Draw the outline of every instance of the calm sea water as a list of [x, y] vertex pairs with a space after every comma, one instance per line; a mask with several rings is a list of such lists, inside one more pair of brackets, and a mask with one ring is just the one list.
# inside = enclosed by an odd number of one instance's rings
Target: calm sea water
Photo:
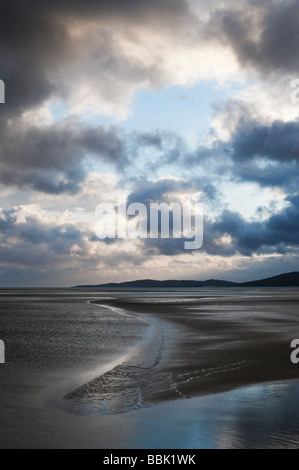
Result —
[[2, 384], [0, 398], [7, 392], [8, 398], [14, 393], [19, 394], [20, 390], [37, 391], [56, 375], [61, 378], [61, 388], [70, 389], [88, 378], [88, 372], [99, 374], [106, 364], [116, 364], [134, 348], [142, 339], [149, 327], [146, 323], [131, 316], [123, 315], [97, 305], [90, 304], [89, 301], [99, 299], [99, 295], [90, 293], [88, 295], [67, 291], [15, 291], [5, 292], [1, 291], [0, 296], [0, 338], [5, 342], [6, 356], [6, 363], [0, 370]]
[[[210, 305], [211, 315], [223, 315], [225, 311], [232, 321], [250, 321], [250, 314], [258, 320], [267, 316], [267, 310], [259, 305], [262, 299], [269, 298], [269, 290], [255, 290], [243, 292], [236, 290], [215, 290], [180, 292], [134, 292], [110, 293], [59, 291], [0, 291], [0, 339], [4, 340], [6, 347], [6, 365], [0, 365], [0, 447], [41, 447], [62, 446], [113, 448], [184, 448], [295, 447], [299, 447], [299, 384], [295, 381], [249, 387], [222, 394], [165, 403], [115, 416], [94, 416], [90, 419], [59, 408], [64, 395], [109, 369], [136, 352], [136, 348], [152, 334], [152, 328], [146, 321], [88, 302], [94, 300], [104, 303], [105, 299], [113, 297], [133, 298], [145, 303], [182, 303], [204, 302], [206, 307]], [[286, 327], [298, 304], [299, 294], [297, 290], [272, 290], [270, 296], [273, 302], [286, 301], [286, 311], [273, 313], [279, 325], [285, 319]], [[251, 307], [242, 308], [244, 317], [240, 320], [240, 309], [246, 302], [251, 303]], [[290, 334], [299, 338], [299, 331], [292, 329]], [[228, 308], [228, 299], [236, 308]], [[104, 427], [106, 433], [95, 433]]]

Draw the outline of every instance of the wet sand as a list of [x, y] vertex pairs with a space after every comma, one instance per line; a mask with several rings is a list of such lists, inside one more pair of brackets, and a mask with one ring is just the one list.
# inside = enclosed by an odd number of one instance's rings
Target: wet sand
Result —
[[120, 413], [170, 400], [184, 399], [227, 391], [251, 385], [299, 378], [299, 367], [292, 364], [290, 360], [291, 351], [290, 346], [291, 341], [299, 336], [299, 317], [298, 313], [299, 293], [287, 294], [267, 292], [262, 295], [246, 291], [234, 296], [222, 295], [218, 292], [216, 297], [208, 296], [166, 302], [158, 299], [122, 298], [105, 301], [106, 307], [120, 309], [146, 321], [154, 327], [155, 334], [132, 359], [70, 393], [67, 398], [78, 405], [83, 400], [85, 412]]
[[[299, 290], [249, 290], [231, 289], [215, 290], [185, 291], [97, 293], [60, 294], [46, 293], [45, 299], [39, 294], [37, 299], [13, 297], [10, 302], [4, 301], [2, 309], [3, 331], [7, 344], [7, 363], [1, 368], [0, 414], [0, 448], [194, 449], [211, 448], [299, 448], [299, 432], [298, 379], [299, 366], [290, 362], [290, 342], [299, 336]], [[96, 301], [94, 305], [85, 302]]]

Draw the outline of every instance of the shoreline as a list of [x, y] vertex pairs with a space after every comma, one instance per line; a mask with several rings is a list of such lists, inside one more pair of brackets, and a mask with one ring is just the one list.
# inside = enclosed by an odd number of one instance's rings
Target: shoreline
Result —
[[125, 315], [130, 315], [151, 325], [155, 330], [154, 340], [145, 341], [132, 357], [126, 358], [119, 365], [68, 394], [67, 398], [73, 400], [78, 404], [82, 401], [86, 413], [113, 414], [123, 413], [169, 401], [207, 396], [254, 386], [271, 384], [286, 381], [299, 380], [298, 368], [289, 363], [289, 342], [284, 343], [277, 337], [270, 340], [269, 335], [258, 335], [250, 343], [248, 335], [239, 336], [238, 329], [234, 332], [230, 323], [229, 341], [225, 341], [225, 335], [216, 346], [214, 341], [207, 345], [207, 337], [216, 333], [206, 316], [195, 319], [193, 314], [188, 316], [185, 305], [170, 305], [163, 303], [150, 304], [123, 299], [105, 299], [105, 301], [90, 301], [94, 304], [104, 306]]
[[[86, 414], [86, 406], [84, 403], [84, 411], [81, 412], [80, 407], [77, 403], [73, 403], [69, 399], [73, 395], [75, 396], [78, 390], [86, 390], [88, 393], [88, 385], [93, 382], [110, 373], [117, 368], [120, 368], [128, 362], [137, 357], [146, 345], [151, 342], [155, 334], [155, 326], [149, 323], [146, 319], [130, 314], [123, 309], [119, 308], [114, 308], [102, 301], [92, 301], [90, 300], [86, 303], [95, 306], [99, 306], [108, 310], [111, 310], [118, 315], [136, 319], [141, 322], [147, 324], [148, 328], [143, 337], [136, 340], [136, 343], [120, 353], [113, 354], [107, 357], [107, 361], [104, 361], [101, 365], [96, 365], [96, 358], [92, 364], [83, 364], [77, 368], [73, 368], [58, 372], [58, 379], [53, 372], [55, 386], [51, 387], [48, 386], [43, 395], [42, 401], [52, 408], [56, 408], [78, 414]], [[57, 380], [63, 384], [57, 387]], [[48, 375], [48, 382], [52, 382]]]
[[152, 377], [152, 373], [159, 373], [160, 364], [165, 362], [167, 355], [165, 328], [153, 315], [140, 316], [136, 312], [130, 313], [122, 307], [116, 307], [105, 301], [90, 301], [90, 303], [103, 307], [121, 315], [134, 318], [147, 324], [149, 328], [142, 340], [137, 342], [126, 355], [123, 355], [118, 364], [110, 368], [103, 373], [95, 375], [88, 381], [69, 392], [64, 396], [63, 409], [78, 414], [121, 414], [140, 409], [144, 407], [144, 400], [141, 382]]
[[[152, 449], [197, 449], [256, 448], [298, 448], [299, 439], [298, 368], [290, 363], [290, 341], [298, 330], [297, 310], [299, 295], [279, 296], [274, 299], [264, 292], [256, 299], [245, 295], [238, 298], [206, 295], [198, 297], [191, 296], [121, 295], [108, 301], [111, 314], [102, 306], [107, 300], [97, 296], [88, 310], [80, 297], [77, 315], [66, 319], [66, 328], [82, 319], [82, 325], [89, 330], [80, 348], [85, 349], [85, 342], [92, 336], [94, 345], [105, 338], [101, 331], [117, 342], [118, 334], [128, 339], [115, 349], [117, 355], [86, 355], [87, 360], [78, 355], [78, 366], [67, 367], [67, 362], [61, 362], [63, 368], [26, 369], [26, 376], [13, 374], [14, 379], [1, 391], [0, 424], [4, 431], [0, 438], [0, 448], [13, 448]], [[78, 384], [88, 385], [77, 397], [67, 400], [63, 398], [62, 390], [78, 390]], [[131, 356], [128, 361], [111, 369], [113, 356], [123, 361], [126, 356], [122, 351], [127, 351]], [[153, 327], [138, 327], [140, 320], [149, 322]], [[53, 303], [49, 309], [48, 321], [52, 323], [52, 311], [56, 308]], [[104, 325], [110, 325], [107, 330], [98, 328], [103, 314]], [[73, 300], [67, 311], [73, 313], [77, 301]], [[255, 361], [238, 368], [237, 361]], [[99, 377], [103, 365], [110, 369]], [[59, 323], [63, 316], [55, 315]], [[278, 378], [282, 372], [286, 378]], [[66, 313], [65, 305], [60, 312]], [[125, 315], [119, 322], [118, 316]], [[12, 367], [11, 372], [19, 370]]]

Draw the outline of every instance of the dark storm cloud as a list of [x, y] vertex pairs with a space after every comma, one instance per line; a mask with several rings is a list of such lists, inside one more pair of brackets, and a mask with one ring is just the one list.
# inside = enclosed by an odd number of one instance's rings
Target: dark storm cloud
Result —
[[243, 160], [247, 160], [258, 157], [267, 158], [274, 161], [284, 162], [299, 161], [299, 121], [293, 122], [288, 122], [276, 121], [269, 125], [264, 125], [254, 120], [239, 123], [231, 139], [231, 146], [233, 150], [233, 158], [238, 161]]
[[1, 58], [0, 75], [6, 82], [7, 101], [6, 112], [20, 111], [39, 104], [54, 94], [63, 96], [67, 94], [67, 86], [59, 79], [62, 71], [58, 69], [64, 66], [77, 55], [68, 30], [69, 22], [75, 20], [98, 20], [100, 26], [108, 17], [118, 22], [120, 26], [131, 21], [147, 24], [163, 22], [164, 27], [177, 28], [192, 17], [186, 3], [182, 0], [154, 0], [150, 2], [143, 0], [130, 0], [126, 1], [118, 0], [87, 0], [83, 2], [78, 0], [60, 1], [20, 0], [8, 1], [2, 0], [1, 5], [0, 30], [0, 54]]
[[[270, 215], [265, 221], [247, 221], [237, 213], [226, 210], [214, 221], [205, 212], [204, 229], [204, 244], [201, 251], [209, 255], [229, 257], [239, 254], [243, 256], [250, 257], [255, 254], [293, 253], [299, 249], [299, 195], [287, 199], [289, 205], [278, 213]], [[52, 265], [60, 261], [69, 260], [74, 246], [81, 247], [82, 253], [81, 260], [85, 260], [84, 254], [87, 239], [91, 243], [92, 233], [82, 231], [70, 224], [52, 226], [48, 223], [43, 222], [34, 215], [28, 215], [19, 219], [20, 211], [16, 209], [8, 211], [2, 211], [0, 222], [1, 231], [0, 242], [0, 251], [2, 263], [25, 265], [42, 265], [47, 262]], [[142, 263], [156, 255], [174, 256], [185, 254], [193, 255], [194, 251], [185, 251], [184, 246], [185, 239], [173, 239], [148, 239], [140, 241], [143, 247], [142, 252], [142, 257], [138, 256]], [[229, 243], [223, 241], [223, 237], [230, 237]], [[128, 255], [132, 261], [135, 255]], [[93, 262], [98, 262], [98, 255]], [[117, 263], [117, 254], [114, 262]], [[99, 242], [95, 238], [93, 242]], [[126, 255], [122, 253], [121, 258]]]
[[[113, 39], [113, 32], [120, 28], [130, 28], [130, 24], [150, 27], [152, 31], [168, 29], [176, 36], [195, 22], [195, 17], [184, 0], [129, 0], [125, 2], [121, 0], [51, 1], [3, 1], [1, 5], [0, 30], [0, 77], [6, 81], [6, 105], [1, 108], [0, 118], [1, 138], [1, 162], [0, 181], [5, 184], [31, 188], [50, 193], [76, 192], [85, 176], [85, 158], [90, 154], [102, 160], [116, 163], [122, 169], [129, 160], [133, 161], [138, 149], [149, 147], [161, 152], [158, 162], [153, 162], [153, 169], [158, 165], [185, 165], [188, 169], [199, 161], [206, 162], [219, 154], [219, 148], [199, 147], [196, 152], [189, 152], [185, 144], [179, 136], [170, 132], [154, 132], [137, 136], [129, 156], [126, 142], [113, 132], [90, 128], [71, 128], [63, 123], [38, 129], [29, 124], [20, 130], [13, 123], [22, 112], [37, 107], [52, 97], [68, 98], [69, 92], [67, 78], [77, 71], [68, 65], [73, 61], [79, 63], [83, 60], [84, 48], [78, 52], [76, 44], [68, 29], [72, 22], [97, 21], [101, 32], [102, 25], [109, 26], [110, 30], [97, 36], [97, 47], [93, 61], [98, 64], [97, 74], [101, 79], [98, 85], [103, 95], [109, 99], [118, 93], [114, 77], [123, 77], [124, 82], [119, 83], [119, 89], [123, 90], [129, 80], [160, 82], [161, 65], [147, 67], [126, 56], [120, 45]], [[211, 20], [207, 22], [208, 36], [227, 41], [236, 52], [242, 63], [250, 63], [261, 69], [291, 67], [291, 60], [297, 65], [297, 19], [295, 2], [249, 2], [242, 4], [238, 11], [224, 9], [213, 12]], [[292, 160], [295, 153], [295, 135], [298, 126], [294, 125], [292, 129], [282, 129], [283, 125], [276, 122], [271, 129], [262, 129], [257, 126], [247, 130], [252, 142], [246, 139], [246, 130], [239, 129], [232, 144], [239, 159], [257, 152], [273, 154], [269, 157], [278, 160], [280, 149], [288, 160]], [[277, 133], [284, 139], [276, 149], [270, 141]], [[241, 166], [240, 176], [245, 178], [245, 169]], [[250, 6], [255, 13], [255, 20], [251, 17]], [[266, 180], [277, 179], [274, 174]], [[200, 29], [200, 21], [195, 29]], [[253, 173], [247, 177], [254, 179]]]
[[215, 11], [208, 26], [208, 36], [214, 34], [216, 40], [221, 40], [231, 46], [242, 65], [253, 67], [264, 74], [281, 73], [295, 73], [299, 71], [299, 39], [298, 30], [299, 26], [298, 5], [298, 0], [283, 1], [271, 0], [249, 0], [241, 4], [236, 8], [223, 8]]
[[249, 118], [245, 119], [241, 118], [232, 135], [230, 142], [222, 145], [223, 149], [233, 160], [235, 164], [233, 168], [233, 176], [240, 180], [255, 182], [263, 186], [275, 186], [287, 188], [291, 193], [297, 185], [299, 173], [299, 121], [292, 121], [288, 122], [276, 121], [268, 125], [261, 123], [256, 120]]
[[[34, 214], [22, 214], [22, 208], [19, 209], [13, 209], [1, 212], [0, 227], [1, 227], [0, 240], [0, 256], [2, 265], [13, 266], [13, 265], [24, 266], [49, 266], [66, 259], [70, 256], [73, 245], [82, 245], [84, 234], [70, 224], [60, 225], [56, 225], [49, 223], [42, 223], [40, 219]], [[18, 218], [22, 215], [21, 220]]]
[[[53, 97], [68, 99], [70, 94], [69, 79], [74, 80], [77, 71], [89, 78], [88, 66], [85, 73], [84, 53], [91, 54], [93, 45], [86, 44], [80, 49], [82, 44], [73, 38], [69, 28], [74, 21], [82, 25], [89, 21], [98, 21], [99, 33], [95, 39], [96, 47], [92, 61], [99, 91], [108, 101], [124, 91], [131, 81], [159, 79], [159, 71], [140, 64], [133, 57], [128, 57], [112, 35], [120, 28], [129, 28], [130, 23], [157, 28], [162, 28], [177, 31], [191, 20], [192, 16], [185, 0], [154, 0], [150, 2], [143, 0], [101, 0], [71, 1], [3, 0], [1, 4], [0, 29], [0, 76], [6, 83], [6, 104], [0, 109], [1, 165], [0, 181], [7, 185], [27, 186], [49, 193], [76, 192], [85, 174], [83, 161], [86, 155], [91, 153], [104, 160], [116, 162], [121, 166], [126, 165], [126, 156], [123, 148], [123, 144], [113, 131], [105, 131], [101, 129], [72, 129], [62, 123], [42, 129], [33, 127], [30, 123], [24, 124], [22, 129], [16, 127], [15, 120], [24, 112], [38, 107]], [[158, 145], [157, 138], [151, 141], [149, 137], [144, 136], [144, 145]], [[109, 23], [110, 30], [103, 31]], [[115, 77], [121, 82], [116, 84]]]
[[[25, 126], [21, 123], [15, 123], [3, 128], [0, 132], [1, 141], [0, 156], [1, 161], [0, 172], [0, 182], [7, 185], [21, 187], [27, 187], [50, 194], [75, 193], [79, 191], [80, 187], [86, 176], [86, 163], [88, 158], [92, 158], [93, 162], [104, 162], [112, 165], [122, 173], [127, 168], [126, 176], [135, 166], [138, 158], [143, 159], [143, 152], [146, 147], [158, 152], [146, 169], [154, 171], [164, 166], [173, 164], [182, 165], [188, 170], [191, 166], [212, 160], [215, 156], [215, 149], [206, 149], [202, 146], [194, 152], [190, 152], [186, 143], [178, 134], [168, 131], [125, 134], [118, 128], [89, 127], [82, 125], [77, 119], [69, 119], [44, 127]], [[204, 192], [204, 196], [212, 200], [216, 199], [217, 193], [211, 177], [195, 177], [183, 183], [171, 179], [161, 181], [155, 184], [155, 189], [150, 182], [140, 180], [137, 196], [142, 198], [142, 192], [147, 191], [157, 192], [158, 197], [162, 198], [164, 192], [183, 190], [188, 191], [197, 189]]]
[[[127, 16], [135, 18], [144, 19], [148, 20], [148, 16], [160, 17], [166, 15], [170, 18], [185, 13], [189, 11], [188, 4], [183, 0], [153, 0], [149, 2], [146, 0], [115, 0], [84, 0], [84, 2], [81, 0], [51, 0], [51, 2], [42, 2], [39, 0], [26, 0], [26, 7], [35, 9], [41, 13], [43, 12], [47, 13], [52, 12], [57, 16], [60, 12], [62, 15], [69, 14], [72, 16], [77, 15], [82, 17], [98, 15], [119, 16]], [[14, 8], [23, 4], [22, 0], [3, 0], [2, 3], [5, 7], [13, 6]]]
[[[17, 239], [35, 246], [45, 244], [55, 252], [69, 249], [75, 244], [79, 244], [82, 239], [82, 234], [77, 228], [70, 224], [51, 226], [51, 223], [42, 223], [39, 217], [34, 214], [30, 214], [22, 213], [22, 208], [15, 209], [1, 211], [1, 218], [0, 220], [1, 232], [0, 236], [2, 240]], [[19, 219], [21, 214], [22, 216], [20, 221]]]
[[47, 15], [40, 6], [48, 2], [41, 2], [33, 7], [32, 2], [15, 1], [11, 2], [3, 1], [1, 5], [0, 30], [0, 53], [1, 57], [0, 72], [1, 78], [6, 82], [6, 101], [5, 112], [9, 115], [14, 112], [23, 110], [41, 103], [53, 93], [58, 91], [58, 87], [51, 79], [51, 69], [56, 67], [66, 55], [68, 42], [67, 33], [64, 27], [53, 19], [52, 15]]
[[0, 182], [21, 187], [28, 186], [47, 193], [78, 192], [79, 185], [84, 179], [86, 172], [84, 166], [85, 159], [89, 156], [117, 165], [125, 165], [127, 157], [123, 139], [115, 129], [105, 130], [101, 128], [82, 127], [79, 122], [65, 121], [43, 128], [30, 127], [23, 131], [22, 126], [18, 127], [12, 126], [2, 133], [2, 139], [0, 151], [1, 164], [0, 173]]
[[211, 146], [200, 146], [192, 152], [182, 146], [178, 160], [182, 166], [189, 167], [196, 169], [209, 168], [215, 179], [226, 175], [231, 181], [256, 183], [263, 187], [280, 187], [286, 190], [289, 195], [297, 191], [299, 172], [299, 120], [285, 122], [277, 120], [269, 124], [257, 119], [255, 110], [249, 108], [245, 103], [234, 100], [230, 100], [224, 104], [217, 106], [217, 110], [225, 119], [224, 124], [231, 128], [231, 134], [228, 141], [215, 140]]
[[[249, 221], [244, 219], [240, 214], [226, 210], [220, 215], [216, 221], [212, 221], [207, 213], [205, 214], [204, 223], [204, 242], [201, 251], [209, 255], [216, 256], [230, 257], [240, 254], [246, 257], [251, 257], [255, 254], [259, 255], [264, 254], [284, 254], [298, 251], [299, 247], [299, 195], [288, 199], [289, 206], [278, 213], [270, 216], [264, 221]], [[174, 256], [180, 254], [191, 254], [195, 251], [188, 251], [184, 250], [184, 240], [164, 239], [166, 240], [144, 240], [144, 245], [149, 257], [152, 254], [161, 254], [167, 256]], [[230, 241], [224, 240], [223, 237], [229, 237]]]
[[259, 162], [251, 161], [253, 162], [239, 164], [234, 170], [233, 178], [240, 182], [249, 182], [256, 183], [263, 187], [277, 187], [286, 189], [290, 194], [297, 190], [298, 186], [299, 168], [297, 162], [288, 164], [284, 163], [275, 163], [268, 162], [262, 166]]
[[217, 222], [211, 225], [215, 235], [221, 236], [224, 234], [229, 235], [232, 239], [232, 248], [235, 253], [238, 252], [246, 256], [250, 256], [256, 253], [270, 253], [291, 251], [292, 247], [298, 249], [299, 241], [298, 235], [299, 231], [299, 196], [295, 196], [288, 199], [290, 205], [280, 212], [269, 217], [266, 221], [260, 222], [251, 222], [244, 219], [238, 214], [229, 211], [225, 211]]

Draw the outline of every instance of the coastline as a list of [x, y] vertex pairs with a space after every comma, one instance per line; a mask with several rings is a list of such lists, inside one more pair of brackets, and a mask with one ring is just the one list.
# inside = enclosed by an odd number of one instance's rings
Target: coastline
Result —
[[[127, 358], [115, 367], [77, 388], [67, 395], [68, 403], [84, 404], [84, 413], [119, 414], [165, 402], [217, 394], [251, 386], [269, 384], [282, 381], [290, 381], [299, 379], [298, 369], [290, 363], [289, 341], [283, 339], [282, 335], [274, 334], [267, 324], [267, 331], [247, 331], [244, 327], [228, 320], [211, 319], [204, 309], [200, 315], [194, 315], [194, 309], [198, 307], [198, 302], [182, 303], [168, 304], [164, 302], [148, 303], [141, 301], [117, 298], [103, 301], [92, 301], [93, 304], [104, 306], [125, 315], [131, 315], [150, 324], [154, 332], [153, 336], [142, 343], [131, 357]], [[205, 300], [201, 298], [201, 307], [205, 307]], [[81, 408], [76, 405], [76, 412]]]
[[124, 316], [131, 317], [146, 323], [149, 327], [143, 339], [137, 342], [128, 353], [122, 356], [116, 365], [108, 364], [106, 370], [98, 374], [90, 373], [91, 379], [65, 394], [62, 408], [77, 414], [119, 414], [133, 411], [151, 405], [145, 400], [144, 391], [149, 386], [155, 388], [155, 383], [170, 385], [168, 373], [161, 372], [168, 359], [168, 348], [166, 343], [171, 335], [169, 330], [174, 328], [150, 314], [144, 315], [139, 315], [135, 312], [130, 312], [123, 307], [114, 305], [112, 299], [109, 303], [101, 301], [90, 301], [91, 304], [95, 304]]
[[[196, 296], [175, 296], [166, 294], [118, 295], [105, 306], [112, 310], [108, 316], [103, 308], [104, 299], [99, 296], [93, 301], [96, 305], [84, 313], [84, 299], [70, 304], [67, 317], [55, 316], [60, 321], [65, 318], [65, 326], [76, 325], [81, 336], [80, 319], [88, 330], [84, 338], [93, 337], [92, 346], [104, 338], [98, 326], [104, 316], [106, 326], [108, 318], [113, 319], [106, 333], [112, 338], [117, 338], [114, 333], [126, 334], [129, 343], [122, 343], [118, 349], [117, 364], [114, 368], [109, 356], [93, 355], [93, 361], [83, 361], [80, 354], [77, 369], [73, 367], [44, 368], [39, 381], [26, 370], [26, 382], [20, 374], [18, 390], [13, 384], [1, 393], [0, 410], [0, 425], [4, 431], [0, 437], [0, 448], [166, 449], [269, 448], [298, 448], [299, 442], [298, 366], [291, 366], [289, 340], [298, 331], [297, 316], [298, 294], [274, 298], [262, 291], [257, 299], [246, 296], [225, 300], [219, 291], [213, 293], [205, 291]], [[72, 399], [66, 400], [61, 393], [66, 388], [78, 392]], [[54, 304], [49, 305], [49, 325], [53, 325]], [[141, 320], [151, 324], [150, 328], [134, 328]], [[252, 364], [237, 364], [237, 359], [256, 361]], [[131, 345], [126, 354], [120, 355], [126, 344]], [[79, 309], [74, 317], [69, 318], [76, 305]], [[275, 365], [275, 357], [283, 361]], [[290, 370], [296, 377], [288, 378]], [[84, 383], [80, 392], [77, 384]], [[278, 378], [284, 370], [285, 378]], [[85, 339], [80, 347], [85, 349]], [[48, 401], [50, 395], [56, 399]], [[119, 314], [125, 318], [119, 321]]]
[[[134, 319], [146, 325], [146, 328], [141, 337], [136, 338], [135, 342], [125, 349], [116, 354], [109, 354], [99, 366], [95, 358], [92, 364], [83, 364], [77, 368], [67, 369], [58, 374], [58, 378], [55, 379], [53, 388], [48, 386], [43, 397], [48, 406], [61, 409], [76, 414], [88, 415], [94, 411], [93, 406], [89, 406], [89, 400], [84, 399], [79, 401], [75, 399], [80, 395], [84, 396], [86, 394], [90, 397], [92, 393], [89, 387], [89, 385], [118, 370], [137, 358], [148, 344], [153, 344], [156, 339], [156, 327], [145, 319], [136, 315], [132, 315], [121, 308], [114, 308], [102, 301], [94, 301], [90, 300], [86, 303], [92, 306], [98, 306], [111, 311], [116, 315]], [[103, 409], [103, 414], [107, 413], [106, 406]], [[106, 396], [102, 399], [107, 403]], [[60, 386], [56, 387], [59, 380]]]

